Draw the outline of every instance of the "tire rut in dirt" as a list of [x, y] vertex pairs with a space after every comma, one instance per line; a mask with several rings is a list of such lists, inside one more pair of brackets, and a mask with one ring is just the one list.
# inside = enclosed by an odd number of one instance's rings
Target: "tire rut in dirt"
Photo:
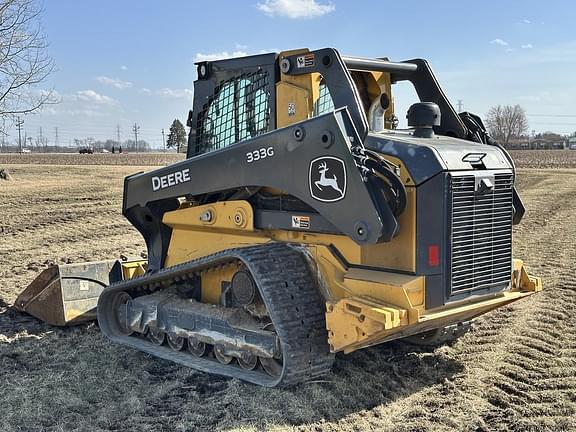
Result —
[[[556, 427], [575, 427], [576, 401], [574, 390], [576, 386], [576, 318], [573, 312], [576, 308], [576, 278], [573, 261], [569, 257], [574, 248], [570, 241], [563, 246], [550, 243], [550, 237], [562, 227], [564, 238], [574, 238], [576, 221], [573, 213], [567, 211], [569, 204], [574, 198], [574, 192], [558, 190], [548, 202], [548, 206], [537, 210], [546, 221], [544, 229], [533, 230], [529, 238], [530, 243], [541, 246], [537, 258], [539, 264], [530, 269], [544, 278], [545, 290], [530, 300], [494, 313], [482, 322], [486, 331], [481, 330], [474, 335], [473, 344], [491, 348], [493, 366], [486, 366], [490, 373], [486, 398], [491, 408], [482, 413], [481, 418], [497, 430], [534, 429], [546, 429], [552, 424]], [[471, 348], [469, 354], [476, 355], [478, 350]], [[503, 313], [510, 317], [502, 319]], [[489, 361], [490, 355], [483, 357]], [[558, 248], [565, 252], [559, 254]]]

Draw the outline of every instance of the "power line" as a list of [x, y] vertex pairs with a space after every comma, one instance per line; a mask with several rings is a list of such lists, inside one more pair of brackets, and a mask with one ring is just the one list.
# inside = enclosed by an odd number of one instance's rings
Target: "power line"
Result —
[[165, 133], [164, 128], [163, 127], [161, 131], [162, 135], [162, 139], [163, 143], [164, 151], [166, 151]]
[[[102, 141], [109, 139], [116, 139], [118, 134], [116, 130], [105, 132], [106, 128], [90, 127], [83, 127], [79, 129], [49, 125], [52, 130], [53, 143], [56, 145], [56, 126], [58, 129], [58, 145], [62, 145], [74, 138], [81, 138], [90, 137]], [[138, 140], [140, 151], [144, 140], [158, 148], [162, 148], [163, 144], [162, 137], [157, 135], [160, 128], [148, 128], [144, 126], [138, 126]], [[25, 124], [38, 130], [41, 126], [43, 130], [43, 140], [47, 140], [44, 131], [47, 125], [39, 124], [31, 119], [26, 118]], [[21, 130], [21, 135], [20, 142], [24, 148], [28, 143], [28, 139], [24, 140], [24, 128], [22, 125]], [[14, 124], [14, 131], [17, 132], [16, 121]], [[120, 143], [122, 138], [120, 137]]]
[[527, 116], [534, 117], [563, 117], [576, 118], [576, 114], [526, 114]]
[[531, 124], [547, 125], [564, 126], [576, 126], [576, 123], [555, 122], [554, 122], [531, 122]]

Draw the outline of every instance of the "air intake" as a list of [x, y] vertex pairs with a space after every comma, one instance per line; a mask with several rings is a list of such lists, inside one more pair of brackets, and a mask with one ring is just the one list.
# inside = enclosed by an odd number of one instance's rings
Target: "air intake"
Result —
[[407, 114], [408, 126], [414, 128], [413, 136], [421, 138], [432, 138], [434, 135], [433, 126], [439, 126], [441, 122], [441, 113], [439, 107], [435, 103], [429, 102], [420, 102], [412, 105], [409, 109]]

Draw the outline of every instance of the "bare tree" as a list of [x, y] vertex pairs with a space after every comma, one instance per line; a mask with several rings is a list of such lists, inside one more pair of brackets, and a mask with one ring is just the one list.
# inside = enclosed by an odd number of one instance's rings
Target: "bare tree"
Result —
[[48, 138], [44, 136], [37, 136], [35, 142], [37, 148], [40, 149], [44, 149], [44, 151], [45, 151], [48, 144]]
[[503, 106], [500, 105], [490, 108], [486, 116], [486, 123], [489, 131], [493, 138], [503, 145], [508, 145], [511, 140], [518, 139], [528, 131], [529, 126], [525, 111], [520, 105], [507, 105]]
[[54, 63], [47, 51], [47, 42], [40, 23], [40, 17], [42, 10], [35, 0], [0, 0], [0, 116], [9, 117], [36, 111], [45, 104], [57, 102], [52, 91], [41, 90], [36, 87], [48, 77], [54, 68]]

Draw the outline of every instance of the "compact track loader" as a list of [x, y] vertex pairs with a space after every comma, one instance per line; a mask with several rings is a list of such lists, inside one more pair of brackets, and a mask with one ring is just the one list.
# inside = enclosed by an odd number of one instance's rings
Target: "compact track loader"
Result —
[[[521, 261], [512, 257], [512, 225], [520, 222], [525, 210], [514, 186], [515, 170], [510, 156], [489, 137], [478, 116], [454, 112], [426, 61], [412, 60], [402, 62], [341, 56], [335, 49], [301, 50], [198, 63], [186, 161], [125, 178], [123, 214], [145, 238], [148, 251], [148, 261], [89, 263], [74, 271], [67, 268], [48, 269], [18, 300], [16, 306], [32, 312], [36, 303], [35, 314], [45, 319], [51, 309], [53, 323], [63, 325], [88, 319], [97, 299], [97, 319], [102, 332], [113, 341], [180, 364], [266, 386], [289, 385], [314, 378], [329, 371], [336, 351], [346, 353], [399, 338], [410, 338], [413, 342], [431, 343], [454, 338], [467, 329], [473, 318], [542, 290], [540, 279], [528, 275]], [[407, 114], [409, 129], [398, 130], [392, 88], [400, 81], [411, 82], [421, 101], [411, 106]]]

